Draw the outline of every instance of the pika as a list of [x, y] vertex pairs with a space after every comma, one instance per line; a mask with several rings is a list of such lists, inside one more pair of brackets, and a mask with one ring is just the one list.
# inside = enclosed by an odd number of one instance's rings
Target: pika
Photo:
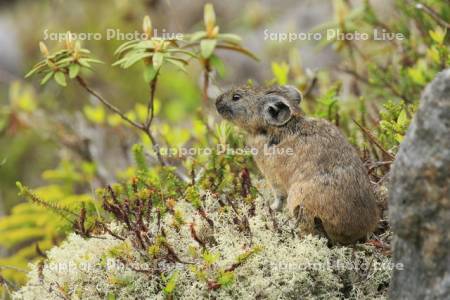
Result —
[[350, 244], [366, 238], [375, 228], [378, 222], [378, 210], [369, 177], [357, 152], [349, 143], [337, 127], [325, 120], [307, 117], [299, 107], [303, 95], [295, 87], [286, 85], [267, 88], [238, 87], [224, 93], [216, 99], [216, 108], [220, 115], [246, 131], [248, 135], [247, 142], [249, 146], [257, 150], [254, 158], [258, 167], [273, 189], [275, 200], [270, 207], [281, 210], [286, 205], [290, 214], [297, 218], [301, 234], [322, 234], [335, 243]]

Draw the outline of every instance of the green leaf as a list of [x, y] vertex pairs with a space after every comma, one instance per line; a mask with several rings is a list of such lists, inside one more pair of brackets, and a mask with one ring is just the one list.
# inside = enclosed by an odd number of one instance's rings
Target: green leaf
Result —
[[175, 270], [171, 276], [170, 276], [164, 289], [164, 292], [169, 295], [173, 293], [176, 286], [176, 281], [178, 277], [178, 272], [176, 271]]
[[272, 71], [278, 84], [280, 85], [284, 85], [287, 84], [288, 78], [289, 69], [289, 65], [288, 64], [284, 62], [280, 63], [273, 62], [272, 65]]
[[143, 32], [149, 35], [150, 37], [152, 30], [152, 25], [150, 17], [148, 15], [144, 17], [143, 22]]
[[91, 66], [87, 60], [85, 59], [79, 59], [78, 61], [80, 65], [87, 68], [91, 68]]
[[202, 39], [200, 43], [201, 54], [203, 58], [208, 59], [213, 53], [217, 43], [217, 40], [213, 39]]
[[154, 49], [155, 45], [155, 42], [151, 40], [146, 40], [142, 41], [133, 47], [136, 47], [136, 49], [144, 49], [149, 50]]
[[43, 60], [41, 61], [33, 66], [33, 67], [25, 76], [25, 78], [27, 78], [36, 73], [38, 73], [42, 71], [47, 67], [47, 60]]
[[107, 294], [107, 300], [116, 300], [116, 295], [114, 293], [110, 292]]
[[204, 7], [204, 23], [207, 28], [212, 27], [214, 26], [216, 22], [216, 18], [213, 5], [209, 3], [206, 3]]
[[84, 61], [85, 61], [93, 63], [98, 63], [102, 64], [105, 63], [100, 60], [92, 58], [85, 58]]
[[231, 45], [226, 45], [220, 44], [222, 45], [217, 45], [218, 50], [219, 49], [224, 49], [239, 52], [252, 58], [255, 60], [259, 61], [258, 57], [255, 54], [248, 50], [239, 46]]
[[216, 70], [220, 77], [224, 77], [225, 73], [225, 65], [221, 59], [216, 55], [212, 55], [210, 58], [210, 60], [212, 67]]
[[74, 60], [74, 58], [72, 57], [66, 57], [68, 58], [64, 58], [59, 60], [55, 63], [57, 66], [61, 66], [70, 62]]
[[46, 84], [53, 76], [54, 74], [55, 73], [51, 71], [47, 73], [41, 81], [40, 85], [41, 84], [42, 85]]
[[81, 48], [80, 47], [79, 52], [87, 54], [92, 53], [87, 49]]
[[145, 58], [150, 57], [154, 54], [150, 53], [142, 52], [130, 52], [130, 53], [126, 55], [124, 59], [120, 60], [113, 64], [113, 66], [119, 64], [121, 64], [122, 67], [126, 69], [130, 67], [141, 60]]
[[404, 140], [404, 135], [399, 134], [395, 134], [394, 137], [397, 142], [400, 143]]
[[184, 66], [188, 64], [188, 61], [184, 59], [178, 57], [172, 56], [166, 56], [165, 60], [166, 59], [170, 59], [169, 58], [172, 60], [175, 60], [183, 64]]
[[164, 54], [160, 52], [155, 52], [152, 59], [153, 65], [153, 67], [157, 70], [159, 70], [161, 67], [163, 63], [164, 59]]
[[408, 75], [414, 82], [418, 84], [423, 85], [426, 83], [426, 79], [422, 70], [417, 66], [417, 67], [408, 69]]
[[230, 271], [225, 271], [227, 272], [222, 272], [217, 280], [217, 281], [220, 285], [224, 287], [228, 286], [234, 282], [235, 276], [234, 272]]
[[440, 54], [438, 48], [435, 46], [433, 46], [427, 50], [427, 54], [430, 58], [433, 61], [438, 64], [440, 63], [441, 57], [440, 59]]
[[238, 263], [242, 263], [246, 261], [247, 259], [253, 255], [262, 251], [263, 247], [259, 245], [257, 245], [251, 249], [250, 250], [243, 253], [238, 256], [237, 261]]
[[222, 34], [219, 34], [217, 37], [222, 40], [231, 43], [236, 44], [240, 44], [242, 42], [242, 38], [235, 34], [226, 33]]
[[408, 124], [408, 117], [405, 109], [402, 109], [402, 110], [399, 115], [397, 119], [397, 124], [403, 127], [406, 127]]
[[151, 53], [141, 52], [131, 52], [129, 53], [131, 54], [126, 56], [127, 59], [123, 65], [124, 68], [128, 68], [130, 67], [141, 60], [145, 58], [150, 57], [154, 54]]
[[35, 73], [40, 69], [35, 67], [29, 71], [25, 76], [25, 78], [27, 78], [34, 74]]
[[194, 53], [190, 51], [182, 49], [172, 48], [170, 49], [168, 49], [167, 52], [172, 53], [180, 53], [185, 54], [191, 57], [195, 57], [198, 56]]
[[135, 45], [132, 45], [141, 42], [138, 40], [133, 40], [124, 43], [118, 47], [114, 53], [114, 55], [116, 55], [120, 54], [131, 46], [131, 47]]
[[122, 65], [123, 68], [123, 64], [129, 59], [128, 55], [116, 61], [111, 65], [113, 66]]
[[76, 64], [71, 64], [69, 67], [69, 77], [72, 79], [76, 77], [79, 73], [80, 69], [80, 65]]
[[436, 43], [441, 44], [443, 43], [445, 38], [446, 32], [442, 28], [438, 27], [433, 31], [430, 30], [429, 33], [430, 36]]
[[25, 192], [25, 188], [21, 182], [20, 181], [16, 181], [16, 187], [18, 188], [19, 192], [18, 196], [19, 194], [19, 196], [23, 196], [24, 192]]
[[144, 78], [146, 82], [150, 82], [151, 81], [155, 78], [158, 73], [158, 71], [152, 66], [154, 65], [147, 65], [144, 70]]
[[207, 35], [208, 34], [204, 31], [199, 31], [194, 33], [190, 36], [190, 40], [193, 41], [197, 41], [206, 37]]
[[64, 73], [60, 72], [59, 70], [57, 73], [56, 71], [54, 78], [56, 82], [60, 85], [64, 87], [68, 86], [67, 85]]
[[205, 250], [202, 256], [204, 261], [205, 261], [208, 266], [210, 266], [212, 265], [220, 259], [220, 253], [212, 253], [208, 251]]
[[178, 60], [176, 60], [172, 58], [167, 58], [167, 61], [172, 64], [176, 66], [178, 68], [185, 72], [187, 72], [185, 67], [183, 66], [186, 65]]

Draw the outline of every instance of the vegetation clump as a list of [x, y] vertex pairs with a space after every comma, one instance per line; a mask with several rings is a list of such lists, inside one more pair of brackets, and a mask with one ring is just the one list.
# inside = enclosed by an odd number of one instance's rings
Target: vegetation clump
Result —
[[277, 299], [297, 299], [301, 297], [337, 298], [346, 297], [379, 297], [385, 295], [391, 272], [390, 258], [371, 245], [360, 245], [356, 248], [338, 247], [328, 247], [325, 239], [309, 236], [300, 239], [297, 233], [295, 222], [284, 215], [272, 212], [263, 194], [255, 196], [232, 192], [223, 194], [218, 194], [188, 186], [170, 196], [146, 180], [136, 179], [130, 183], [107, 188], [98, 192], [104, 211], [104, 219], [110, 219], [107, 225], [99, 221], [88, 230], [83, 223], [83, 215], [75, 222], [78, 234], [72, 233], [62, 245], [47, 252], [47, 257], [31, 267], [28, 283], [14, 295], [14, 299], [27, 299], [35, 297], [46, 299], [95, 299], [99, 298], [118, 299], [144, 298], [159, 299], [175, 298], [194, 299], [209, 297], [224, 299], [231, 298], [254, 299], [260, 298]]

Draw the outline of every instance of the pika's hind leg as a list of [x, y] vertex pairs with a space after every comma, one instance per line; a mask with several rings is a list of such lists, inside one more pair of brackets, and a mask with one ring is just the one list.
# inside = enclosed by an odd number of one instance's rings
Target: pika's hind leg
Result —
[[309, 211], [307, 211], [303, 205], [299, 205], [294, 208], [293, 216], [296, 221], [296, 226], [298, 229], [299, 237], [303, 237], [309, 234], [316, 235], [321, 237], [325, 237], [328, 241], [328, 244], [331, 245], [332, 241], [325, 230], [322, 221], [319, 217], [315, 216]]
[[295, 206], [291, 212], [290, 210], [290, 212], [296, 223], [296, 226], [299, 230], [300, 237], [309, 234], [315, 234], [316, 232], [316, 227], [314, 221], [314, 219], [310, 213], [306, 211], [306, 210], [303, 204], [298, 204], [300, 205]]
[[304, 236], [309, 234], [322, 236], [330, 239], [324, 227], [323, 221], [318, 214], [318, 209], [316, 206], [317, 202], [309, 200], [306, 192], [305, 194], [305, 189], [309, 191], [308, 186], [304, 186], [294, 185], [289, 192], [289, 195], [287, 199], [287, 207], [290, 213], [296, 221], [296, 226], [299, 230], [299, 235]]

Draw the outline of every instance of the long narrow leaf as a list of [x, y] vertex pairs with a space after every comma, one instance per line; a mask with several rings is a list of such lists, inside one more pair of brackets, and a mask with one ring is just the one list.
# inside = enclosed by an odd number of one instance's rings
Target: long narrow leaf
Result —
[[238, 45], [242, 42], [242, 38], [240, 36], [233, 34], [228, 33], [224, 33], [222, 34], [218, 34], [217, 38], [225, 41], [228, 42]]
[[184, 64], [178, 61], [173, 59], [174, 58], [167, 58], [167, 61], [183, 71], [187, 73], [187, 72], [184, 66], [185, 66]]
[[159, 70], [161, 67], [163, 63], [164, 59], [164, 54], [160, 52], [156, 52], [158, 53], [154, 53], [153, 58], [153, 67], [157, 70]]
[[56, 82], [60, 85], [64, 87], [67, 86], [67, 85], [64, 73], [60, 72], [56, 72], [54, 78]]
[[132, 40], [134, 41], [129, 41], [124, 43], [118, 47], [114, 53], [114, 55], [118, 55], [123, 52], [124, 48], [125, 48], [130, 45], [133, 44], [137, 43], [140, 41], [138, 40]]
[[216, 46], [218, 47], [216, 48], [221, 49], [231, 50], [234, 51], [239, 52], [252, 58], [258, 61], [259, 61], [259, 58], [254, 54], [250, 51], [244, 48], [235, 46], [233, 45], [227, 45], [221, 44]]
[[139, 61], [145, 58], [150, 57], [154, 54], [150, 53], [144, 53], [137, 54], [132, 57], [127, 61], [124, 63], [122, 67], [126, 69], [130, 67]]
[[53, 76], [54, 74], [54, 72], [51, 71], [47, 73], [41, 81], [40, 84], [42, 85], [46, 84]]

